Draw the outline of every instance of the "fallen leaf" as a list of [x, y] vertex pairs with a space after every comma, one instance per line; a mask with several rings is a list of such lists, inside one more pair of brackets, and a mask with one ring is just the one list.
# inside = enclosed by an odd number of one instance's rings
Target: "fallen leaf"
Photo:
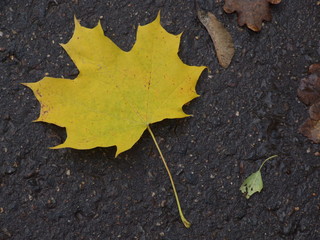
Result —
[[254, 193], [259, 192], [263, 189], [263, 183], [261, 173], [262, 172], [258, 171], [253, 173], [247, 178], [245, 180], [241, 186], [240, 188], [241, 192], [245, 194], [246, 198], [249, 199]]
[[196, 83], [204, 67], [188, 66], [181, 61], [177, 54], [180, 42], [180, 35], [171, 35], [160, 26], [160, 16], [156, 20], [148, 25], [139, 27], [137, 32], [136, 43], [128, 53], [122, 50], [108, 38], [104, 36], [103, 30], [100, 23], [93, 29], [84, 28], [75, 19], [75, 29], [72, 39], [66, 44], [61, 44], [76, 65], [80, 72], [75, 80], [47, 77], [38, 82], [24, 84], [30, 87], [41, 104], [41, 112], [39, 117], [36, 121], [48, 122], [66, 128], [67, 138], [65, 142], [53, 148], [64, 148], [89, 149], [97, 147], [117, 146], [116, 155], [131, 148], [151, 123], [158, 122], [166, 118], [183, 118], [189, 116], [182, 111], [182, 106], [198, 96], [195, 90]]
[[214, 45], [219, 63], [222, 67], [227, 68], [231, 62], [232, 59], [234, 55], [235, 50], [234, 49], [234, 45], [231, 34], [230, 34], [224, 26], [218, 20], [212, 13], [203, 11], [202, 10], [198, 10], [198, 17], [202, 24], [204, 25], [208, 32], [214, 44]]
[[312, 64], [309, 68], [309, 76], [302, 79], [301, 79], [297, 94], [300, 100], [307, 105], [311, 105], [315, 103], [320, 100], [320, 64]]
[[225, 4], [223, 8], [225, 12], [230, 13], [237, 12], [238, 16], [238, 23], [241, 27], [246, 24], [248, 28], [254, 31], [260, 31], [262, 26], [262, 21], [271, 21], [272, 18], [270, 9], [268, 4], [279, 4], [282, 0], [225, 0]]
[[300, 126], [299, 131], [299, 132], [311, 140], [315, 143], [320, 143], [320, 122], [316, 120], [311, 120], [313, 119], [309, 118]]
[[159, 152], [170, 179], [181, 219], [186, 227], [190, 227], [190, 223], [183, 216], [173, 179], [165, 160], [149, 125], [167, 118], [182, 118], [190, 116], [183, 111], [182, 106], [198, 96], [194, 89], [200, 74], [205, 67], [188, 66], [182, 62], [178, 56], [180, 41], [180, 35], [171, 35], [160, 26], [160, 14], [155, 21], [145, 26], [139, 26], [137, 31], [136, 42], [132, 49], [128, 52], [122, 50], [108, 38], [104, 36], [104, 32], [100, 23], [92, 29], [84, 28], [75, 18], [75, 30], [73, 36], [68, 43], [62, 45], [80, 71], [75, 80], [69, 79], [46, 77], [35, 83], [25, 83], [34, 93], [41, 105], [40, 116], [36, 121], [51, 123], [66, 128], [67, 138], [64, 143], [53, 148], [64, 148], [87, 149], [113, 146], [117, 147], [116, 156], [132, 147], [138, 140], [147, 128]]
[[301, 79], [297, 94], [300, 100], [305, 104], [310, 106], [309, 111], [309, 117], [299, 128], [299, 132], [311, 140], [316, 143], [320, 143], [320, 64], [312, 64], [309, 68], [310, 75], [308, 77]]
[[240, 188], [240, 191], [245, 194], [245, 196], [248, 200], [254, 193], [258, 192], [262, 192], [261, 191], [263, 188], [263, 182], [261, 174], [261, 170], [265, 163], [270, 160], [278, 156], [276, 155], [274, 155], [270, 157], [263, 161], [264, 162], [260, 165], [259, 170], [253, 173], [248, 177], [245, 180], [242, 184]]
[[313, 120], [317, 120], [316, 121], [320, 120], [320, 101], [317, 102], [310, 106], [309, 111], [310, 118]]

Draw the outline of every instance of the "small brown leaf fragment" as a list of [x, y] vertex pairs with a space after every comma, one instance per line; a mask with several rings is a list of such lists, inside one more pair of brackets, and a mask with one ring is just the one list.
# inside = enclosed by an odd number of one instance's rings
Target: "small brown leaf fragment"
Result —
[[282, 0], [225, 0], [225, 4], [223, 8], [225, 12], [230, 13], [237, 12], [238, 18], [238, 23], [241, 27], [246, 24], [248, 28], [254, 31], [260, 31], [262, 26], [262, 21], [271, 21], [272, 18], [270, 9], [268, 4], [279, 4]]
[[205, 27], [207, 30], [213, 42], [215, 47], [216, 53], [219, 63], [222, 67], [227, 68], [231, 62], [231, 61], [235, 53], [233, 40], [231, 35], [223, 25], [218, 20], [212, 13], [203, 11], [202, 10], [198, 10], [198, 17], [201, 22]]
[[309, 73], [312, 74], [316, 74], [319, 78], [320, 76], [320, 63], [316, 63], [318, 64], [312, 64], [309, 68]]
[[300, 83], [300, 85], [298, 89], [298, 93], [297, 93], [300, 100], [307, 105], [311, 105], [315, 103], [320, 100], [320, 64], [313, 64], [309, 67], [309, 71], [310, 75], [307, 77], [302, 79]]
[[316, 121], [309, 118], [300, 126], [299, 131], [299, 132], [311, 140], [315, 143], [320, 143], [320, 121]]
[[312, 64], [309, 68], [310, 75], [308, 77], [301, 79], [300, 85], [297, 93], [300, 100], [307, 105], [311, 105], [309, 109], [309, 113], [310, 117], [300, 126], [299, 131], [302, 134], [307, 137], [311, 140], [316, 143], [320, 143], [320, 64]]
[[320, 119], [320, 101], [319, 101], [309, 107], [309, 114], [311, 119], [314, 120], [319, 121]]

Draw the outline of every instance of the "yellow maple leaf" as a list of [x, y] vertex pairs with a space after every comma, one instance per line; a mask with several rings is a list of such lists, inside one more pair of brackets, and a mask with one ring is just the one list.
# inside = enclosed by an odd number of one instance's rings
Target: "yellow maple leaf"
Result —
[[[138, 140], [147, 128], [156, 141], [150, 129], [149, 124], [160, 121], [166, 118], [182, 118], [188, 116], [182, 109], [183, 105], [198, 96], [195, 90], [196, 83], [204, 67], [188, 66], [181, 61], [177, 54], [180, 42], [180, 35], [172, 35], [165, 31], [160, 25], [160, 15], [154, 21], [146, 26], [139, 26], [137, 31], [136, 42], [129, 52], [122, 51], [118, 46], [105, 36], [100, 23], [92, 29], [84, 28], [75, 18], [75, 30], [73, 36], [68, 43], [62, 45], [80, 71], [75, 80], [47, 77], [36, 83], [26, 83], [25, 85], [32, 89], [41, 106], [40, 116], [36, 121], [48, 122], [66, 128], [67, 138], [64, 143], [52, 148], [62, 148], [89, 149], [97, 147], [117, 146], [116, 155], [131, 148]], [[172, 183], [172, 179], [168, 171]]]

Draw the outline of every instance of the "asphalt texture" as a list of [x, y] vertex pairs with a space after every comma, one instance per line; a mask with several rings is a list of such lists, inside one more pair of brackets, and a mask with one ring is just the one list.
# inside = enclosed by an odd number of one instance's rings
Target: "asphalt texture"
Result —
[[[200, 7], [215, 14], [231, 33], [235, 42], [236, 52], [230, 67], [225, 70], [218, 65], [210, 37], [197, 18], [194, 1], [130, 0], [0, 0], [0, 186], [0, 240], [87, 239], [165, 239], [169, 240], [190, 239], [202, 240], [215, 239], [274, 239], [315, 240], [320, 238], [320, 172], [319, 145], [311, 142], [297, 132], [298, 127], [308, 116], [307, 107], [297, 99], [296, 94], [300, 79], [306, 76], [309, 65], [320, 61], [320, 11], [319, 0], [283, 0], [281, 4], [272, 6], [273, 21], [264, 24], [261, 33], [256, 33], [237, 25], [236, 14], [227, 14], [222, 11], [223, 0], [198, 1]], [[197, 90], [201, 97], [194, 100], [184, 108], [191, 118], [167, 120], [151, 125], [173, 174], [186, 218], [193, 223], [191, 229], [186, 229], [180, 221], [169, 180], [150, 135], [146, 131], [133, 148], [114, 159], [115, 148], [99, 148], [82, 151], [70, 149], [52, 150], [47, 148], [63, 142], [66, 136], [65, 130], [54, 125], [31, 122], [38, 117], [40, 106], [31, 91], [19, 83], [40, 81], [45, 75], [56, 77], [76, 78], [78, 70], [59, 44], [68, 42], [73, 32], [73, 16], [77, 16], [85, 27], [94, 27], [100, 18], [106, 35], [124, 50], [129, 50], [133, 45], [138, 24], [144, 25], [152, 21], [161, 8], [163, 28], [172, 33], [183, 33], [179, 55], [185, 63], [208, 66], [199, 79]], [[280, 155], [266, 164], [262, 171], [264, 190], [247, 200], [238, 189], [248, 175], [257, 170], [262, 160], [274, 154]]]

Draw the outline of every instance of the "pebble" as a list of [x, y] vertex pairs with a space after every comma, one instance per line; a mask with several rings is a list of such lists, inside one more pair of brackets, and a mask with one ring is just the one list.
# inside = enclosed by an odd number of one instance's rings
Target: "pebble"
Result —
[[15, 171], [16, 173], [16, 168], [12, 167], [13, 166], [8, 166], [6, 170], [5, 169], [5, 173], [9, 175], [14, 173]]
[[56, 207], [56, 200], [52, 197], [51, 196], [49, 200], [48, 198], [47, 205], [46, 203], [47, 208], [52, 209]]
[[194, 173], [192, 172], [186, 172], [185, 175], [187, 182], [192, 185], [196, 185], [198, 181], [198, 180]]

